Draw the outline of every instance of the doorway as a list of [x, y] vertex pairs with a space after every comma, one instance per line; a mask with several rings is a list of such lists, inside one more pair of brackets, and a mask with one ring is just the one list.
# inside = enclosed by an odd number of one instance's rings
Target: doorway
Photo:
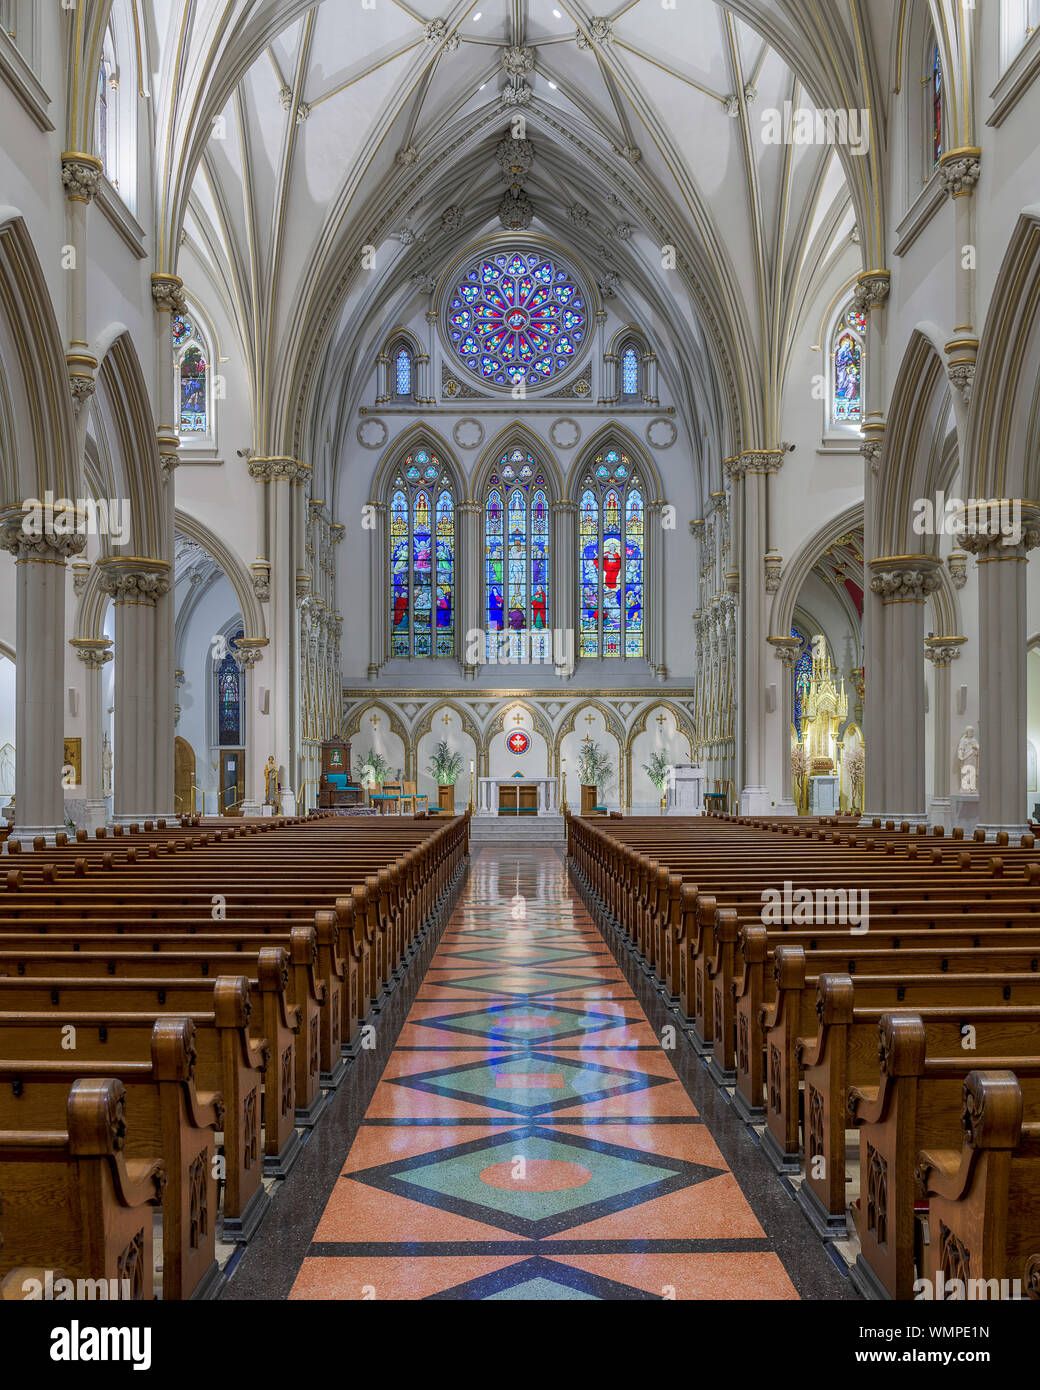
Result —
[[224, 815], [242, 815], [241, 804], [244, 798], [244, 781], [245, 759], [244, 750], [221, 749], [219, 753], [220, 763], [220, 813]]
[[175, 810], [180, 814], [191, 814], [195, 811], [194, 796], [196, 769], [196, 760], [194, 750], [187, 740], [179, 736], [175, 740]]

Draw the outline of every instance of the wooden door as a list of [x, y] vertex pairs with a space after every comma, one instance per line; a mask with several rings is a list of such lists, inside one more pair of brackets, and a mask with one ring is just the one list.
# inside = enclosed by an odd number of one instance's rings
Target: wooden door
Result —
[[175, 740], [175, 810], [181, 814], [190, 814], [194, 808], [192, 802], [192, 792], [195, 785], [196, 763], [195, 753], [189, 742], [179, 735]]
[[220, 762], [220, 810], [223, 815], [241, 815], [241, 803], [244, 797], [244, 750], [221, 749], [219, 754]]

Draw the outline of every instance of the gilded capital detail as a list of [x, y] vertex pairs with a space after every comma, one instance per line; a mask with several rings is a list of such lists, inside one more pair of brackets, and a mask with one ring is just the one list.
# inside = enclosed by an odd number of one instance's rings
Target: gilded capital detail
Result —
[[855, 309], [863, 314], [875, 308], [880, 307], [887, 301], [890, 285], [890, 271], [878, 269], [866, 272], [857, 277], [856, 289], [854, 293], [853, 302]]
[[64, 565], [68, 560], [82, 552], [86, 546], [86, 535], [75, 531], [63, 532], [46, 527], [38, 533], [34, 531], [26, 532], [23, 528], [23, 516], [17, 515], [7, 519], [0, 527], [0, 547], [15, 556], [16, 563], [29, 561]]
[[186, 306], [183, 288], [183, 282], [178, 276], [156, 273], [151, 276], [151, 288], [154, 305], [158, 311], [182, 313]]
[[62, 182], [67, 199], [90, 203], [98, 193], [103, 172], [103, 165], [99, 158], [81, 153], [67, 152], [62, 155]]
[[151, 569], [133, 569], [114, 566], [99, 565], [100, 576], [99, 580], [102, 590], [119, 603], [135, 603], [154, 606], [158, 599], [170, 592], [171, 582], [168, 573]]
[[960, 149], [952, 150], [940, 157], [939, 174], [945, 188], [954, 197], [968, 195], [974, 191], [980, 176], [980, 162], [981, 150], [977, 147], [965, 147]]
[[258, 481], [271, 481], [286, 480], [296, 483], [305, 483], [311, 477], [311, 468], [306, 464], [288, 457], [255, 457], [249, 460], [248, 469], [250, 477]]
[[870, 562], [871, 569], [875, 571], [870, 581], [870, 589], [886, 603], [905, 601], [923, 601], [926, 596], [940, 587], [939, 562], [935, 556], [906, 556], [881, 557]]

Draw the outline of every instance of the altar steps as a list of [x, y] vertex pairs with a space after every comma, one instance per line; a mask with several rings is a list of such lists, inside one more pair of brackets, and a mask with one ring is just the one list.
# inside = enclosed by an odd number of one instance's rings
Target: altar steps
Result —
[[470, 840], [473, 845], [503, 845], [524, 846], [566, 844], [565, 822], [563, 815], [517, 816], [473, 815], [470, 824]]

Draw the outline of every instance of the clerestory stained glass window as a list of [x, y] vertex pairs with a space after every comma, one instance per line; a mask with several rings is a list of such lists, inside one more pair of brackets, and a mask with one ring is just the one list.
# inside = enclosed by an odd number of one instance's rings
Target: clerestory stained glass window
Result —
[[599, 454], [582, 480], [579, 504], [579, 578], [581, 594], [579, 654], [584, 657], [637, 658], [644, 656], [645, 500], [643, 485], [625, 454], [613, 447]]
[[412, 393], [412, 358], [407, 349], [402, 347], [397, 353], [395, 365], [396, 371], [396, 394], [400, 397], [409, 397]]
[[790, 635], [798, 639], [801, 644], [801, 651], [794, 668], [794, 724], [798, 739], [802, 741], [802, 715], [804, 700], [807, 695], [812, 673], [812, 651], [810, 639], [793, 626]]
[[[505, 453], [489, 479], [485, 505], [485, 610], [488, 658], [499, 660], [544, 660], [551, 655], [549, 567], [550, 530], [548, 496], [544, 477], [532, 454], [518, 448]], [[509, 635], [503, 644], [502, 633]]]
[[833, 353], [833, 398], [832, 417], [835, 422], [861, 422], [863, 402], [862, 392], [863, 340], [867, 319], [866, 314], [851, 308], [843, 317], [838, 326]]
[[451, 480], [435, 455], [422, 447], [404, 458], [393, 484], [390, 508], [391, 656], [401, 658], [455, 655], [455, 512]]
[[931, 144], [933, 165], [937, 166], [944, 151], [944, 136], [942, 112], [943, 98], [943, 76], [939, 48], [937, 42], [933, 50], [931, 68]]
[[218, 729], [218, 740], [221, 747], [241, 746], [242, 675], [233, 653], [238, 641], [243, 635], [241, 628], [228, 642], [228, 651], [216, 670]]
[[507, 251], [483, 257], [471, 265], [448, 299], [446, 328], [450, 340], [465, 368], [486, 383], [507, 387], [518, 385], [537, 386], [567, 369], [584, 342], [588, 326], [584, 297], [571, 271], [554, 259], [533, 252]]
[[209, 426], [208, 399], [208, 366], [203, 342], [192, 320], [183, 314], [175, 314], [172, 321], [172, 333], [177, 365], [177, 380], [179, 395], [179, 430], [180, 434], [195, 433], [207, 434]]
[[622, 354], [621, 372], [622, 382], [621, 390], [623, 395], [637, 395], [639, 391], [639, 357], [634, 347], [627, 347]]

